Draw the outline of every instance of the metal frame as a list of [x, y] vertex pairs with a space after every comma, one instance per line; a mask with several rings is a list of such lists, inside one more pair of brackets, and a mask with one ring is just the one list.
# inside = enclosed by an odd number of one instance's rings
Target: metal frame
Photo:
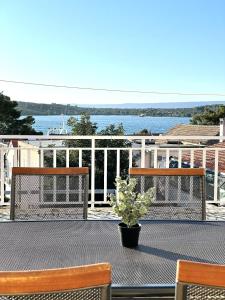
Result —
[[[81, 167], [75, 168], [27, 168], [20, 167], [16, 168], [13, 168], [12, 171], [11, 195], [10, 215], [10, 219], [15, 221], [15, 186], [16, 176], [19, 175], [26, 175], [30, 176], [35, 175], [35, 176], [42, 175], [51, 175], [55, 176], [66, 175], [71, 175], [71, 176], [75, 175], [79, 176], [80, 175], [85, 175], [86, 177], [86, 184], [84, 187], [84, 200], [82, 204], [83, 208], [83, 218], [87, 220], [88, 212], [88, 202], [89, 180], [89, 172], [88, 168]], [[48, 204], [46, 204], [47, 208]], [[51, 206], [52, 208], [52, 203]]]
[[[215, 292], [215, 294], [220, 291], [222, 291], [220, 295], [215, 295], [215, 299], [219, 299], [222, 293], [224, 299], [225, 291], [225, 265], [218, 265], [210, 263], [204, 263], [196, 262], [192, 261], [178, 260], [177, 265], [176, 283], [175, 296], [175, 300], [181, 300], [190, 299], [191, 291], [188, 294], [188, 287], [196, 288], [199, 294], [198, 299], [200, 299], [202, 291], [199, 291], [200, 287], [207, 294]], [[211, 299], [212, 296], [214, 300], [213, 295], [206, 295], [207, 299]], [[194, 295], [191, 296], [194, 297]]]
[[[111, 265], [108, 263], [98, 263], [96, 264], [92, 264], [62, 268], [50, 269], [18, 271], [4, 271], [0, 272], [0, 295], [7, 299], [29, 299], [29, 297], [37, 297], [34, 299], [43, 299], [43, 294], [46, 295], [46, 299], [69, 299], [73, 297], [81, 299], [79, 295], [79, 292], [90, 293], [88, 299], [92, 299], [111, 300]], [[96, 297], [94, 297], [91, 290], [97, 290]], [[101, 298], [98, 292], [101, 290]], [[73, 295], [63, 295], [71, 293]]]
[[132, 299], [136, 299], [134, 298], [137, 297], [137, 299], [156, 299], [160, 298], [165, 299], [174, 299], [175, 293], [175, 285], [161, 285], [153, 286], [147, 285], [140, 288], [126, 287], [117, 285], [113, 285], [111, 289], [112, 291], [112, 296], [116, 298], [119, 297], [119, 299], [124, 297], [126, 299], [131, 299], [127, 297], [132, 297]]
[[[140, 176], [145, 178], [146, 177], [156, 176], [160, 177], [167, 176], [181, 176], [179, 177], [186, 176], [190, 176], [195, 177], [193, 176], [198, 176], [200, 180], [200, 185], [201, 191], [200, 195], [201, 197], [201, 207], [202, 221], [206, 220], [206, 201], [205, 180], [205, 169], [201, 168], [170, 168], [130, 168], [129, 171], [129, 175], [130, 177], [135, 176], [135, 177]], [[164, 206], [164, 204], [161, 205]]]

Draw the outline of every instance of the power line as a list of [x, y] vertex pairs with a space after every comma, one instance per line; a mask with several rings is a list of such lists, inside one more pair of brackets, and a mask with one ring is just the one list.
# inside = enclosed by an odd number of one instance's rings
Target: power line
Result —
[[36, 86], [53, 87], [58, 88], [75, 89], [82, 90], [99, 91], [114, 92], [127, 93], [146, 94], [165, 95], [169, 95], [190, 96], [210, 96], [221, 97], [225, 97], [225, 94], [219, 93], [195, 93], [175, 92], [169, 92], [153, 91], [133, 90], [114, 89], [102, 88], [85, 87], [75, 86], [61, 85], [32, 82], [17, 81], [0, 79], [0, 82], [11, 83], [17, 84], [32, 85]]

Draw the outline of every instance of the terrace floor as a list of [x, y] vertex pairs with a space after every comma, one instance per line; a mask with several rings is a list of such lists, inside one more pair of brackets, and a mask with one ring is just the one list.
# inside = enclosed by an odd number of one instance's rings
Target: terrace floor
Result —
[[[88, 211], [88, 219], [109, 219], [107, 220], [117, 219], [117, 218], [110, 207], [97, 207], [93, 209], [89, 208]], [[218, 220], [225, 221], [225, 207], [223, 206], [218, 206], [211, 204], [207, 204], [206, 209], [206, 214], [207, 220], [217, 221]], [[0, 207], [0, 221], [5, 221], [9, 220], [9, 214], [10, 208], [7, 204], [7, 206], [4, 206]]]

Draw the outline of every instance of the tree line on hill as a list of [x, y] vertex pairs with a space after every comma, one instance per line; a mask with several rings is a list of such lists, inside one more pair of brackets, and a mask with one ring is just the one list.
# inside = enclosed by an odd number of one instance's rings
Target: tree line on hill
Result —
[[21, 115], [62, 115], [60, 114], [69, 115], [79, 115], [85, 113], [91, 115], [142, 115], [146, 116], [169, 117], [192, 117], [193, 115], [203, 113], [207, 107], [214, 110], [217, 107], [220, 105], [205, 106], [201, 106], [190, 108], [178, 108], [174, 109], [158, 108], [131, 109], [111, 108], [100, 108], [82, 107], [75, 105], [74, 106], [70, 105], [65, 105], [53, 103], [51, 104], [43, 104], [28, 102], [18, 102], [18, 106], [17, 108], [21, 113]]

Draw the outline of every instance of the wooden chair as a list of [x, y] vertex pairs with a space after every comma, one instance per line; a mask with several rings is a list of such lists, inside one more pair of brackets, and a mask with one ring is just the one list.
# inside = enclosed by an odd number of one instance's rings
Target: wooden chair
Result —
[[87, 219], [88, 197], [89, 172], [88, 168], [30, 168], [16, 167], [12, 169], [11, 209], [10, 216], [11, 220], [40, 220], [63, 219]]
[[88, 265], [84, 266], [58, 269], [30, 271], [18, 271], [0, 272], [0, 298], [7, 300], [54, 300], [80, 300], [84, 299], [87, 300], [107, 300], [111, 299], [110, 291], [111, 277], [111, 265], [107, 263], [100, 263], [98, 264]]
[[129, 171], [130, 178], [137, 178], [137, 185], [136, 190], [139, 192], [144, 192], [153, 186], [155, 189], [155, 199], [149, 208], [149, 212], [145, 219], [161, 219], [178, 220], [176, 219], [185, 220], [204, 220], [206, 215], [205, 202], [205, 169], [181, 168], [169, 168], [165, 169], [149, 168], [131, 168]]
[[180, 260], [177, 264], [176, 287], [176, 293], [175, 300], [198, 299], [205, 299], [203, 300], [212, 299], [225, 299], [225, 265], [219, 265], [186, 261]]

